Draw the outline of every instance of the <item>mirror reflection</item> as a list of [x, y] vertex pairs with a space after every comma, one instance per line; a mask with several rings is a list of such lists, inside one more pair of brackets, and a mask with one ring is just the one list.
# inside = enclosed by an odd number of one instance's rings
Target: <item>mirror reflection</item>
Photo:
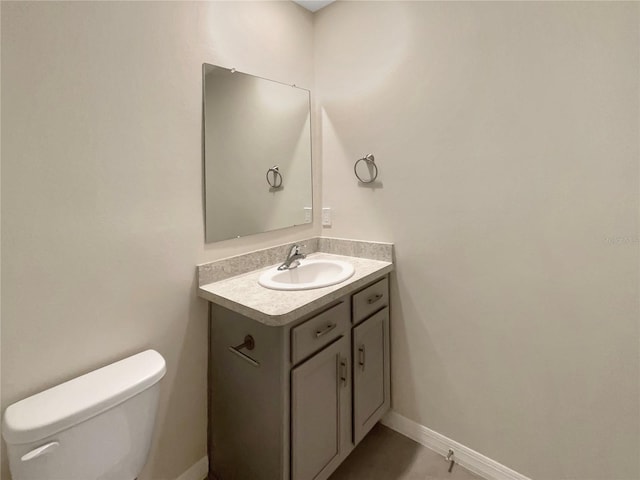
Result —
[[203, 64], [204, 99], [204, 126], [205, 222], [206, 242], [213, 242], [311, 222], [312, 194], [310, 111], [310, 91], [214, 65]]

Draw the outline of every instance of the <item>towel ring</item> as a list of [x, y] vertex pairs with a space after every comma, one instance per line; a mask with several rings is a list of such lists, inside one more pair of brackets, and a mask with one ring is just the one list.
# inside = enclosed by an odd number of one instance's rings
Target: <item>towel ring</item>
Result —
[[[283, 176], [279, 171], [279, 167], [280, 166], [276, 165], [270, 168], [269, 168], [266, 174], [266, 178], [267, 182], [271, 187], [276, 189], [281, 187], [283, 182]], [[270, 178], [270, 173], [272, 174], [272, 178]]]
[[[360, 182], [365, 184], [372, 183], [377, 179], [378, 173], [378, 168], [375, 163], [375, 159], [373, 154], [367, 154], [366, 156], [357, 160], [354, 165], [354, 173]], [[370, 167], [373, 167], [373, 172], [369, 180], [365, 180], [361, 178], [358, 174], [357, 170], [358, 164], [363, 161]]]

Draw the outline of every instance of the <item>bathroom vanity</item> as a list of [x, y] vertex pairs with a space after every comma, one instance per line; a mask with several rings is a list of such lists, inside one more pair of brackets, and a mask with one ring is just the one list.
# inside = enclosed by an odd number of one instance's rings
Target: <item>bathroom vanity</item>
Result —
[[320, 480], [328, 478], [352, 450], [390, 407], [389, 314], [389, 274], [393, 266], [391, 262], [369, 259], [317, 253], [309, 258], [335, 258], [354, 263], [355, 275], [340, 284], [312, 290], [296, 291], [269, 290], [257, 284], [258, 271], [202, 285], [198, 294], [210, 301], [210, 377], [209, 422], [210, 468], [212, 477], [222, 480]]
[[[209, 476], [221, 480], [323, 480], [329, 476], [390, 407], [389, 334], [389, 274], [393, 268], [393, 246], [389, 244], [317, 237], [198, 266], [198, 295], [209, 301]], [[311, 98], [308, 90], [239, 72], [234, 68], [203, 64], [205, 235], [207, 243], [311, 222], [313, 211], [311, 148]], [[285, 105], [284, 109], [273, 109], [272, 105]], [[366, 156], [368, 166], [374, 157]]]

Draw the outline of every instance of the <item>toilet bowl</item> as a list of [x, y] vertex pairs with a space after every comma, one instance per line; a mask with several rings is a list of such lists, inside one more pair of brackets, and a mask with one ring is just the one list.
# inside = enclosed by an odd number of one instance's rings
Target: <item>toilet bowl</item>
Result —
[[159, 382], [166, 372], [165, 360], [157, 351], [147, 350], [54, 387], [15, 403], [5, 410], [2, 431], [7, 447], [10, 468], [13, 480], [133, 480], [138, 476], [147, 460], [153, 433], [159, 396]]

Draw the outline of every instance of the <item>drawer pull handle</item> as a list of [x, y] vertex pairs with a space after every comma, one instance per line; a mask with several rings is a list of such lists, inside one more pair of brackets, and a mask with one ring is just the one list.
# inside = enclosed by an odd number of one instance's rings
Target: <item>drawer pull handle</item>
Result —
[[329, 324], [325, 329], [321, 330], [317, 330], [315, 333], [315, 337], [318, 338], [322, 337], [323, 336], [331, 331], [336, 328], [337, 324], [335, 323], [331, 324]]
[[370, 304], [376, 303], [378, 301], [383, 298], [383, 294], [375, 294], [368, 298], [367, 303]]
[[236, 346], [228, 346], [228, 350], [235, 354], [255, 367], [259, 367], [260, 363], [255, 360], [249, 356], [240, 351], [245, 348], [248, 350], [253, 350], [255, 347], [255, 341], [251, 335], [246, 335], [244, 339], [244, 343]]
[[365, 352], [365, 346], [361, 345], [358, 350], [359, 354], [359, 364], [363, 371], [365, 370], [365, 363], [366, 359]]

